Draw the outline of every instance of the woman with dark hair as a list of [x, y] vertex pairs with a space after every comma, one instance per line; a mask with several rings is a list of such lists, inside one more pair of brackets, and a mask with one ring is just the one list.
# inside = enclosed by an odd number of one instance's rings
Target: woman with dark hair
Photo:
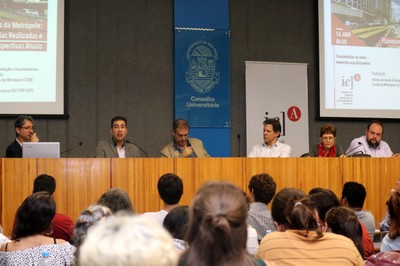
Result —
[[390, 226], [388, 232], [382, 240], [381, 251], [385, 251], [400, 250], [400, 191], [393, 191], [387, 203], [388, 211], [390, 218]]
[[[242, 191], [231, 183], [223, 182], [209, 182], [204, 185], [198, 190], [190, 208], [189, 221], [189, 226], [187, 236], [189, 247], [180, 258], [179, 265], [195, 266], [232, 265], [248, 266], [261, 265], [266, 265], [266, 261], [259, 259], [255, 259], [248, 254], [246, 250], [247, 232], [247, 226], [246, 222], [247, 212], [246, 200]], [[267, 265], [274, 265], [272, 262]]]
[[39, 265], [43, 253], [48, 252], [53, 265], [71, 265], [73, 261], [73, 255], [75, 248], [64, 240], [48, 237], [52, 230], [51, 226], [51, 222], [55, 214], [56, 206], [52, 196], [47, 192], [38, 192], [27, 197], [18, 209], [15, 216], [15, 222], [11, 237], [11, 242], [2, 245], [0, 250], [0, 265]]
[[297, 189], [286, 188], [277, 193], [272, 203], [272, 216], [279, 231], [271, 233], [262, 239], [256, 257], [267, 259], [279, 265], [305, 265], [309, 266], [318, 265], [364, 265], [363, 259], [351, 240], [343, 236], [327, 232], [323, 233], [320, 229], [318, 222], [318, 214], [312, 201], [301, 191]]
[[342, 235], [351, 239], [362, 256], [364, 256], [364, 250], [362, 242], [362, 228], [360, 223], [358, 219], [353, 210], [346, 207], [341, 206], [339, 207], [334, 207], [327, 212], [325, 221], [326, 221], [329, 231], [333, 233]]
[[320, 143], [315, 145], [310, 148], [309, 155], [311, 157], [339, 157], [343, 155], [344, 153], [342, 148], [338, 145], [336, 145], [336, 128], [334, 125], [328, 124], [324, 124], [320, 129]]

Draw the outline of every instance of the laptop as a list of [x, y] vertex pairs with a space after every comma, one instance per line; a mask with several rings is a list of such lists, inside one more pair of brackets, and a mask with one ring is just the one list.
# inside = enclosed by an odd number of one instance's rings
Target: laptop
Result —
[[25, 158], [60, 158], [60, 143], [58, 142], [23, 142], [22, 145], [22, 157]]

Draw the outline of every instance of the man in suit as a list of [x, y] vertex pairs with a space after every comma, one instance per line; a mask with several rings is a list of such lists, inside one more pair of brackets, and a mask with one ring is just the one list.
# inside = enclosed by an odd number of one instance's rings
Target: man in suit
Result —
[[17, 118], [15, 122], [15, 127], [16, 139], [7, 147], [6, 152], [6, 158], [22, 158], [22, 142], [38, 142], [39, 139], [35, 131], [34, 122], [33, 118], [31, 116], [23, 115]]
[[129, 158], [140, 157], [140, 151], [138, 147], [134, 144], [126, 140], [126, 136], [128, 132], [127, 121], [125, 117], [117, 116], [111, 119], [111, 127], [110, 131], [112, 138], [108, 140], [103, 140], [99, 142], [97, 146], [96, 157], [99, 158]]
[[202, 141], [198, 139], [194, 138], [188, 138], [189, 132], [189, 125], [187, 121], [183, 119], [179, 119], [174, 122], [173, 127], [172, 135], [173, 137], [173, 141], [166, 145], [161, 151], [161, 156], [169, 158], [180, 157], [191, 157], [196, 158], [210, 157], [203, 145]]

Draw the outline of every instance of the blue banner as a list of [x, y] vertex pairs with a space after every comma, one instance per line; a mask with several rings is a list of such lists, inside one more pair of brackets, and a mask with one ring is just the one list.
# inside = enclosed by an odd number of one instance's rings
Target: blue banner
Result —
[[190, 121], [191, 127], [230, 127], [230, 41], [229, 30], [194, 30], [179, 28], [175, 28], [175, 70], [174, 74], [175, 90], [175, 118], [183, 118]]
[[174, 0], [174, 27], [184, 27], [201, 28], [224, 29], [229, 29], [229, 1], [227, 0]]

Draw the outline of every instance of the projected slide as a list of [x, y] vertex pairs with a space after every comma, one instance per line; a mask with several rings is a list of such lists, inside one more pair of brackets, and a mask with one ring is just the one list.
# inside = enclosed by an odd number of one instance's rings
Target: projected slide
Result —
[[400, 106], [398, 102], [400, 98], [400, 73], [399, 69], [400, 55], [400, 0], [327, 0], [319, 1], [320, 7], [320, 96], [320, 117], [396, 118], [400, 118]]
[[17, 0], [0, 0], [0, 114], [29, 114], [64, 115], [63, 70], [63, 1]]

